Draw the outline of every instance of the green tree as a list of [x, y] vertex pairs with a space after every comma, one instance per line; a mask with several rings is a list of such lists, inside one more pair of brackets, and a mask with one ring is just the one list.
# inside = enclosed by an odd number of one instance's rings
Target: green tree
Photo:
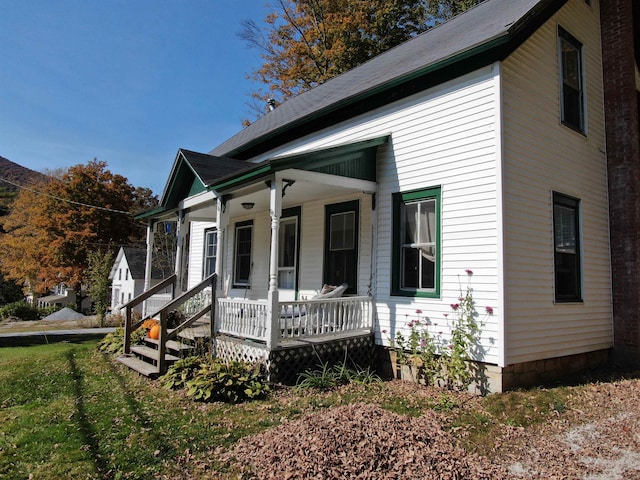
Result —
[[24, 294], [21, 286], [12, 279], [5, 279], [3, 274], [0, 271], [0, 306], [15, 302], [20, 301], [24, 299]]
[[111, 292], [111, 283], [109, 277], [110, 272], [114, 262], [114, 255], [112, 251], [103, 252], [98, 250], [88, 252], [88, 266], [86, 274], [88, 286], [88, 293], [95, 303], [95, 312], [100, 325], [103, 326], [105, 316], [110, 304]]
[[240, 36], [249, 47], [257, 48], [260, 52], [263, 64], [248, 76], [263, 86], [251, 94], [253, 101], [252, 108], [258, 116], [264, 114], [267, 101], [273, 99], [278, 103], [320, 84], [415, 36], [436, 24], [473, 6], [479, 0], [444, 0], [440, 1], [418, 0], [277, 0], [272, 7], [274, 11], [265, 18], [265, 27], [261, 28], [254, 21], [245, 21]]

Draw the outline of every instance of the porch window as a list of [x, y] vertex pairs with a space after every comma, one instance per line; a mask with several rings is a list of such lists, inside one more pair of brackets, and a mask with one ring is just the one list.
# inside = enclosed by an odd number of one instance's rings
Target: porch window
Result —
[[215, 272], [216, 259], [217, 247], [217, 228], [205, 229], [204, 250], [204, 266], [203, 279], [208, 277]]
[[582, 302], [581, 287], [581, 266], [579, 232], [579, 200], [559, 193], [553, 192], [554, 252], [555, 302]]
[[278, 289], [296, 290], [297, 285], [297, 272], [299, 241], [299, 225], [300, 207], [283, 210], [279, 230], [278, 279]]
[[393, 207], [394, 211], [393, 224], [393, 256], [392, 295], [432, 297], [439, 297], [440, 233], [440, 187], [403, 193], [397, 193], [393, 195]]
[[560, 27], [558, 31], [559, 39], [559, 50], [561, 70], [561, 117], [562, 123], [582, 133], [585, 131], [584, 118], [583, 57], [582, 44], [570, 34]]
[[251, 221], [245, 222], [237, 223], [235, 227], [234, 271], [234, 286], [243, 287], [250, 287], [251, 263], [252, 237], [253, 222]]

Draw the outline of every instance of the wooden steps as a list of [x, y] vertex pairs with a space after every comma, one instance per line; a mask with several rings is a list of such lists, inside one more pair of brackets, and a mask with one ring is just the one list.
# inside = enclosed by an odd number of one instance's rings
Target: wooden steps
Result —
[[[159, 340], [146, 337], [143, 338], [144, 345], [131, 345], [131, 354], [118, 356], [117, 360], [121, 363], [143, 375], [152, 378], [157, 378], [161, 374], [158, 367], [159, 351]], [[201, 324], [193, 328], [188, 328], [178, 334], [180, 341], [170, 340], [166, 342], [165, 363], [166, 368], [170, 366], [181, 358], [188, 356], [195, 348], [193, 344], [200, 338], [208, 337], [209, 325], [207, 321], [206, 325]]]

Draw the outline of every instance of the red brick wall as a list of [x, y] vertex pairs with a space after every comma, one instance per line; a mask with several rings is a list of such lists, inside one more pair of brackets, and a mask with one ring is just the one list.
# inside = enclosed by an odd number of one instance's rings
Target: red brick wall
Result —
[[638, 105], [635, 85], [634, 32], [632, 4], [633, 0], [601, 0], [602, 41], [606, 131], [609, 182], [614, 314], [614, 360], [640, 365], [640, 139], [638, 124]]

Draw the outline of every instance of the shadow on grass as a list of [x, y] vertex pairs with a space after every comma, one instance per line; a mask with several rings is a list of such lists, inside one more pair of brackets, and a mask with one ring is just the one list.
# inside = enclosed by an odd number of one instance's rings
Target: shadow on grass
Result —
[[42, 345], [65, 342], [66, 343], [79, 344], [104, 338], [105, 333], [62, 334], [49, 334], [45, 335], [41, 333], [35, 333], [31, 335], [19, 336], [0, 336], [0, 347], [20, 347]]
[[85, 407], [84, 396], [84, 377], [79, 369], [75, 360], [73, 349], [66, 354], [70, 369], [73, 382], [73, 387], [75, 399], [76, 412], [74, 413], [74, 417], [78, 425], [80, 435], [81, 435], [83, 444], [91, 456], [97, 472], [104, 474], [107, 470], [107, 465], [100, 454], [99, 444], [96, 438], [96, 433], [93, 428]]

